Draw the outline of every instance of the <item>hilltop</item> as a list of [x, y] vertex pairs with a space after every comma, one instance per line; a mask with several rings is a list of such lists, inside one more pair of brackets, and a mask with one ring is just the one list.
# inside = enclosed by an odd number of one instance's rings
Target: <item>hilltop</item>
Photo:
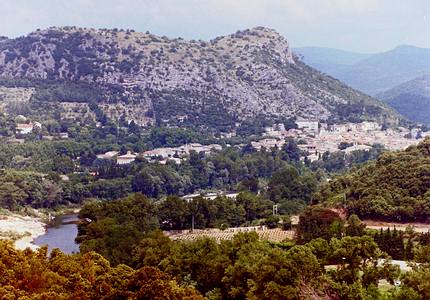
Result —
[[343, 121], [373, 120], [380, 122], [396, 123], [400, 117], [384, 104], [347, 86], [339, 81], [315, 70], [299, 60], [292, 52], [286, 39], [271, 29], [259, 27], [216, 38], [210, 41], [187, 41], [181, 38], [172, 39], [128, 30], [89, 29], [73, 27], [62, 27], [35, 31], [26, 36], [14, 39], [4, 39], [0, 44], [0, 70], [1, 84], [8, 87], [32, 87], [37, 89], [30, 100], [35, 112], [40, 106], [47, 107], [42, 113], [52, 110], [66, 111], [64, 103], [76, 106], [76, 102], [92, 104], [84, 109], [101, 110], [109, 117], [116, 119], [122, 116], [139, 124], [197, 125], [227, 130], [246, 120], [291, 117], [303, 117], [322, 120]]

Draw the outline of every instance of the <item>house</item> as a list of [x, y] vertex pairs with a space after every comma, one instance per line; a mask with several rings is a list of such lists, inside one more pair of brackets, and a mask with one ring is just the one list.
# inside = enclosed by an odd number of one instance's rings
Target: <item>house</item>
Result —
[[127, 154], [118, 156], [117, 159], [117, 164], [119, 165], [128, 164], [134, 162], [137, 156], [129, 151], [128, 150]]
[[182, 150], [178, 148], [172, 148], [167, 147], [163, 148], [158, 148], [144, 152], [143, 155], [145, 158], [150, 159], [162, 158], [164, 159], [173, 157], [176, 153], [179, 155], [183, 154], [183, 150]]
[[298, 146], [300, 150], [305, 151], [311, 153], [315, 153], [317, 149], [316, 145], [314, 144], [299, 144]]
[[371, 131], [380, 130], [381, 128], [381, 127], [378, 123], [374, 122], [368, 122], [366, 121], [359, 124], [360, 125], [362, 130], [365, 131]]
[[199, 193], [191, 194], [186, 195], [181, 198], [188, 201], [190, 201], [195, 198], [200, 196], [208, 200], [214, 200], [215, 198], [224, 196], [228, 198], [234, 199], [237, 197], [238, 193], [234, 192], [229, 192], [220, 191], [216, 192], [212, 192], [204, 194]]
[[365, 151], [369, 151], [373, 148], [371, 146], [365, 145], [357, 145], [357, 144], [342, 150], [346, 153], [349, 154], [354, 151], [360, 151], [358, 150]]
[[66, 132], [60, 132], [59, 135], [60, 139], [68, 139], [69, 137], [68, 133]]
[[16, 132], [19, 134], [23, 134], [23, 135], [31, 133], [35, 128], [41, 129], [42, 128], [42, 124], [38, 122], [31, 122], [29, 123], [20, 123], [16, 124]]
[[24, 134], [22, 135], [28, 134], [32, 132], [34, 127], [33, 123], [22, 123], [24, 124], [19, 123], [21, 124], [16, 124], [16, 132], [19, 134]]
[[69, 181], [70, 179], [67, 175], [61, 174], [59, 176], [62, 181]]
[[[163, 165], [167, 164], [169, 161], [173, 161], [176, 165], [182, 164], [180, 163], [182, 162], [180, 158], [170, 157], [172, 158], [166, 158], [162, 160], [161, 160], [157, 162]], [[155, 162], [157, 161], [153, 161], [151, 162]]]
[[202, 145], [198, 143], [193, 143], [189, 144], [183, 145], [179, 147], [170, 147], [158, 148], [151, 150], [146, 151], [143, 153], [143, 157], [150, 160], [159, 158], [166, 159], [170, 159], [174, 158], [183, 157], [190, 154], [191, 151], [194, 151], [198, 153], [202, 152], [206, 155], [215, 150], [221, 150], [223, 146], [216, 144], [206, 145]]
[[188, 154], [192, 151], [194, 151], [198, 153], [202, 152], [206, 155], [211, 153], [212, 151], [217, 150], [222, 150], [222, 146], [217, 144], [206, 145], [202, 145], [198, 143], [191, 143], [180, 147], [180, 149], [184, 151], [187, 155]]
[[334, 132], [343, 133], [347, 132], [352, 130], [350, 124], [335, 124], [330, 126], [330, 130]]
[[263, 139], [256, 142], [251, 142], [252, 147], [259, 151], [263, 148], [267, 149], [268, 150], [275, 147], [281, 148], [285, 143], [286, 142], [282, 139], [283, 140], [271, 139]]
[[117, 151], [109, 151], [103, 154], [99, 154], [98, 153], [97, 158], [102, 159], [111, 159], [118, 155], [119, 152]]
[[319, 123], [318, 121], [302, 120], [297, 120], [296, 123], [298, 128], [303, 130], [305, 131], [318, 132], [319, 128]]
[[45, 140], [50, 141], [54, 140], [54, 136], [50, 135], [46, 135], [42, 136], [42, 139]]
[[313, 153], [307, 156], [306, 157], [310, 162], [317, 161], [320, 157], [317, 153]]

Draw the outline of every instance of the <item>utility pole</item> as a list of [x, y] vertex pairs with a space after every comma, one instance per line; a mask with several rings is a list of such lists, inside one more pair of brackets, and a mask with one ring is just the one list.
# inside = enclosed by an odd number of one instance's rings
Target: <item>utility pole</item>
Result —
[[194, 214], [192, 214], [192, 227], [191, 231], [194, 232]]
[[279, 205], [275, 204], [273, 206], [273, 215], [278, 215], [278, 206]]

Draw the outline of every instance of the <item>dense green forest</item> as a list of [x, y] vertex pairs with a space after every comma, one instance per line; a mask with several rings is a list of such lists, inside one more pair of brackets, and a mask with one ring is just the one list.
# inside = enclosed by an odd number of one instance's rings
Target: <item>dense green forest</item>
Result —
[[336, 178], [325, 185], [321, 189], [314, 197], [314, 203], [324, 203], [330, 206], [345, 207], [349, 213], [354, 213], [362, 218], [379, 219], [394, 221], [415, 221], [428, 222], [430, 215], [430, 196], [429, 192], [430, 186], [430, 139], [428, 138], [417, 146], [412, 146], [404, 151], [383, 153], [376, 161], [370, 162], [363, 167]]
[[[135, 194], [124, 199], [107, 202], [94, 202], [86, 204], [79, 216], [86, 219], [79, 227], [80, 254], [66, 255], [55, 249], [49, 256], [46, 247], [35, 252], [28, 249], [24, 251], [15, 250], [10, 242], [0, 241], [0, 295], [6, 299], [101, 299], [307, 299], [312, 298], [335, 299], [427, 299], [430, 295], [428, 280], [430, 276], [430, 235], [406, 231], [399, 240], [400, 232], [369, 231], [354, 214], [346, 220], [333, 210], [318, 206], [309, 206], [300, 217], [296, 239], [276, 243], [260, 240], [256, 233], [239, 233], [231, 240], [225, 240], [218, 243], [209, 238], [201, 238], [191, 241], [174, 241], [158, 229], [166, 213], [171, 211], [140, 194]], [[396, 241], [400, 241], [405, 253], [412, 244], [411, 259], [421, 263], [407, 272], [400, 272], [397, 266], [390, 264], [389, 257], [382, 249], [400, 250]], [[399, 288], [393, 285], [399, 278], [403, 284]], [[393, 284], [380, 287], [381, 280]], [[171, 199], [174, 203], [180, 199]]]
[[135, 270], [124, 265], [112, 267], [106, 259], [94, 252], [81, 255], [66, 255], [57, 249], [49, 255], [46, 248], [41, 248], [34, 252], [29, 249], [22, 251], [16, 250], [10, 242], [0, 240], [0, 295], [2, 299], [132, 299], [204, 299], [191, 285], [179, 285], [171, 277], [155, 268], [145, 267]]
[[[192, 241], [173, 241], [158, 228], [181, 229], [187, 221], [187, 204], [178, 198], [170, 198], [166, 203], [158, 204], [138, 193], [127, 198], [109, 202], [88, 203], [80, 212], [80, 216], [84, 221], [79, 226], [78, 242], [82, 253], [98, 252], [108, 259], [113, 266], [124, 264], [134, 268], [155, 267], [175, 278], [178, 282], [193, 283], [196, 288], [210, 299], [289, 299], [302, 299], [313, 295], [329, 299], [424, 299], [430, 292], [423, 281], [417, 277], [417, 272], [425, 274], [429, 272], [430, 234], [421, 234], [410, 230], [405, 232], [368, 230], [356, 215], [351, 215], [346, 221], [337, 211], [319, 206], [309, 206], [300, 217], [296, 238], [278, 243], [259, 240], [256, 233], [238, 234], [231, 240], [225, 240], [218, 243], [209, 238], [202, 238]], [[193, 213], [204, 221], [217, 217], [217, 209], [231, 207], [224, 204], [228, 199], [216, 199], [213, 203], [197, 198], [188, 205], [197, 209]], [[414, 260], [422, 264], [411, 272], [401, 275], [395, 265], [381, 264], [379, 259], [391, 257], [397, 259]], [[402, 287], [383, 292], [378, 287], [379, 280], [384, 279], [392, 283], [399, 278], [405, 283]], [[256, 204], [264, 205], [264, 201], [255, 199]]]
[[[142, 267], [131, 268], [124, 265], [113, 266], [101, 256], [93, 252], [76, 255], [65, 255], [58, 251], [53, 251], [48, 257], [46, 247], [34, 252], [30, 250], [20, 251], [14, 249], [10, 243], [1, 242], [0, 264], [1, 280], [0, 295], [7, 299], [30, 297], [39, 299], [204, 299], [195, 289], [210, 299], [301, 299], [314, 296], [336, 299], [346, 299], [352, 295], [356, 299], [361, 299], [366, 296], [378, 296], [374, 286], [379, 278], [386, 278], [391, 281], [397, 276], [398, 270], [387, 265], [375, 268], [376, 258], [380, 256], [378, 249], [374, 242], [365, 237], [347, 237], [340, 240], [335, 239], [329, 244], [325, 243], [326, 251], [330, 251], [332, 246], [337, 250], [330, 254], [330, 258], [339, 260], [343, 255], [347, 255], [346, 261], [338, 270], [326, 271], [321, 267], [329, 252], [323, 253], [317, 249], [321, 241], [299, 246], [285, 247], [281, 245], [272, 245], [257, 238], [255, 234], [239, 234], [231, 241], [227, 241], [217, 244], [208, 238], [186, 243], [174, 243], [162, 235], [156, 233], [143, 239], [136, 254]], [[421, 279], [411, 280], [411, 284], [423, 284]], [[369, 261], [369, 267], [360, 263], [362, 258]], [[149, 265], [158, 264], [165, 272]], [[420, 268], [420, 272], [428, 272], [427, 268]], [[176, 274], [174, 278], [169, 273]], [[413, 295], [414, 290], [408, 292]]]

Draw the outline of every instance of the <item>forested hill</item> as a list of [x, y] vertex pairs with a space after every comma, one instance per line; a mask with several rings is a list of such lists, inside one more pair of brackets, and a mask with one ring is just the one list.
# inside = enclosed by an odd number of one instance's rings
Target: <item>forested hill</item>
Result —
[[430, 123], [430, 75], [425, 75], [399, 85], [377, 96], [378, 98], [383, 100], [400, 113], [411, 120], [429, 125]]
[[[14, 86], [19, 85], [39, 87], [43, 82], [46, 91], [38, 94], [38, 100], [58, 102], [97, 102], [105, 112], [110, 112], [115, 117], [123, 115], [142, 124], [150, 122], [179, 123], [228, 129], [246, 119], [300, 116], [308, 118], [329, 119], [336, 121], [351, 121], [363, 119], [394, 123], [398, 121], [398, 115], [383, 103], [348, 87], [344, 84], [309, 67], [294, 56], [286, 39], [273, 30], [261, 27], [237, 32], [231, 35], [219, 37], [209, 41], [187, 41], [181, 38], [169, 39], [148, 33], [140, 33], [129, 30], [85, 29], [73, 27], [63, 27], [35, 31], [26, 36], [14, 39], [3, 39], [0, 43], [0, 75], [3, 85]], [[76, 86], [76, 81], [90, 83], [90, 87]], [[70, 82], [74, 82], [75, 86], [67, 87]], [[50, 85], [46, 92], [47, 81]]]
[[417, 146], [411, 146], [406, 151], [384, 153], [374, 162], [369, 163], [358, 170], [339, 177], [327, 183], [315, 197], [315, 202], [321, 202], [327, 205], [345, 207], [350, 213], [354, 213], [363, 218], [374, 219], [381, 219], [393, 221], [413, 221], [430, 222], [430, 138], [427, 138]]

